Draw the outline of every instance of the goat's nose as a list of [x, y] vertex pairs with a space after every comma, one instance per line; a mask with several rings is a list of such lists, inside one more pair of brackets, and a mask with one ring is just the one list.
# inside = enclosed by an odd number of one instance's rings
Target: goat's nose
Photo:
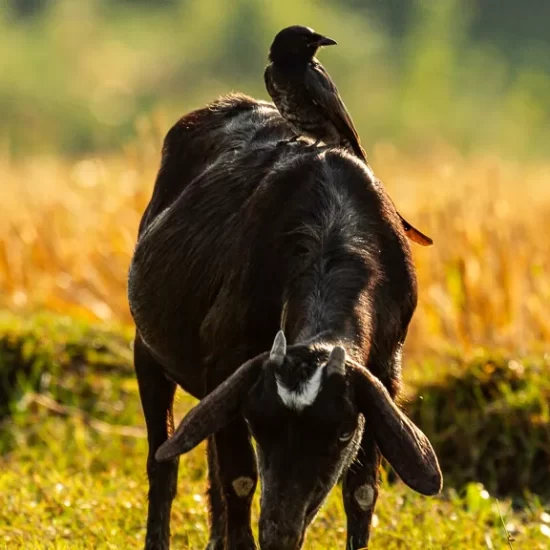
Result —
[[297, 550], [300, 548], [301, 532], [300, 528], [290, 528], [278, 522], [270, 520], [265, 520], [260, 527], [260, 546], [261, 550]]

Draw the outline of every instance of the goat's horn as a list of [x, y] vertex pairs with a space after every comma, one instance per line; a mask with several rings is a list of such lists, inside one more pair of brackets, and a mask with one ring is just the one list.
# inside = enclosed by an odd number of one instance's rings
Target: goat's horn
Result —
[[279, 366], [283, 364], [286, 353], [286, 339], [284, 334], [281, 329], [276, 335], [270, 352], [270, 360], [274, 363]]
[[338, 374], [343, 376], [345, 373], [345, 364], [346, 354], [344, 348], [340, 346], [335, 346], [331, 352], [327, 361], [326, 368], [327, 376], [334, 374]]

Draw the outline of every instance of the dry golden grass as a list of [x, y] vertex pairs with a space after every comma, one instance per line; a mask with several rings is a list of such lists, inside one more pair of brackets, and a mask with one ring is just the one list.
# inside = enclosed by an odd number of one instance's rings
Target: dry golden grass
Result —
[[[523, 352], [550, 340], [550, 252], [548, 242], [550, 228], [550, 164], [523, 164], [488, 155], [466, 158], [445, 145], [413, 157], [402, 155], [390, 145], [380, 144], [370, 154], [375, 171], [383, 179], [404, 216], [434, 238], [435, 246], [428, 248], [414, 247], [420, 290], [420, 303], [409, 334], [409, 352], [424, 352], [454, 347], [470, 351], [479, 345], [501, 346]], [[126, 275], [136, 236], [138, 222], [149, 198], [159, 162], [161, 140], [167, 123], [142, 122], [139, 141], [119, 154], [70, 161], [54, 158], [33, 158], [16, 164], [0, 158], [0, 202], [3, 212], [0, 218], [0, 306], [17, 311], [42, 307], [90, 318], [130, 320], [126, 299]]]

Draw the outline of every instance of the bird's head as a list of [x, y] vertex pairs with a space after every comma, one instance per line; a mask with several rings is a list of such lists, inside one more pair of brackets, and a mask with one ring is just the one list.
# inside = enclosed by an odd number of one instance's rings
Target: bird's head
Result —
[[323, 46], [337, 45], [336, 41], [320, 34], [308, 27], [295, 25], [283, 29], [276, 35], [270, 48], [269, 55], [269, 60], [276, 63], [293, 64], [298, 64], [310, 61], [315, 55], [318, 49]]

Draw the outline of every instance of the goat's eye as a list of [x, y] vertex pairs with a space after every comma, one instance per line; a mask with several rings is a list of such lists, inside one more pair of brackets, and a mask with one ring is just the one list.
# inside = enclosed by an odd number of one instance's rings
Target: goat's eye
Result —
[[354, 431], [345, 431], [347, 432], [343, 432], [339, 437], [339, 441], [342, 442], [346, 442], [350, 440], [354, 434]]

